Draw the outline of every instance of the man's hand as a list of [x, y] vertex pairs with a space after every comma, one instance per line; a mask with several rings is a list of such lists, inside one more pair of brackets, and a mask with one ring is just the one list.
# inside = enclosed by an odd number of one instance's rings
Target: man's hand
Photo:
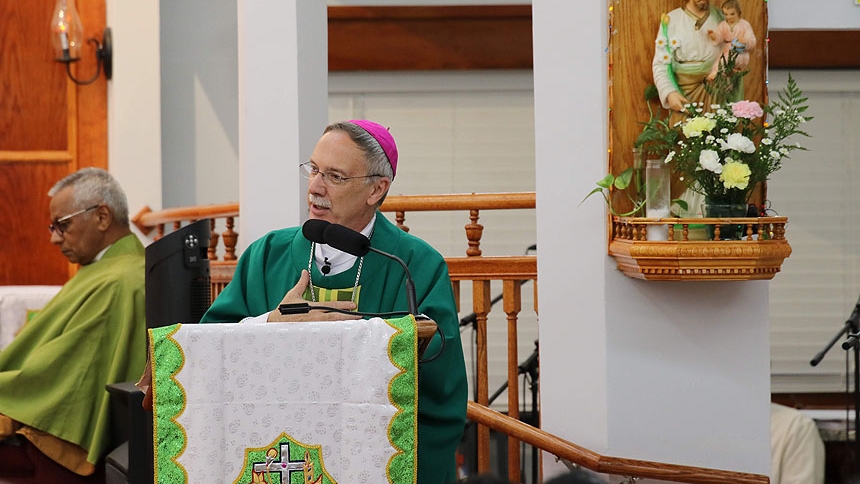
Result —
[[[360, 319], [360, 317], [356, 316], [322, 310], [312, 310], [306, 313], [282, 315], [277, 307], [268, 314], [267, 322], [287, 322], [310, 321], [336, 321], [343, 320]], [[306, 303], [312, 306], [323, 306], [352, 311], [356, 310], [356, 304], [351, 301], [336, 301], [312, 303], [304, 300], [302, 296], [308, 287], [310, 279], [309, 273], [305, 270], [303, 270], [299, 280], [294, 287], [287, 292], [280, 304], [301, 303]]]
[[690, 101], [680, 93], [676, 91], [672, 91], [674, 92], [669, 93], [666, 100], [668, 105], [669, 109], [680, 112], [684, 112], [684, 105], [689, 103]]

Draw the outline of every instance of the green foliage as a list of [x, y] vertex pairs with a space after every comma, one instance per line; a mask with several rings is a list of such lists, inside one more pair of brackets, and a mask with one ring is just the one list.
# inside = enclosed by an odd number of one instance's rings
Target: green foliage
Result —
[[633, 215], [643, 209], [646, 201], [637, 197], [631, 196], [629, 192], [625, 192], [633, 204], [633, 209], [625, 213], [619, 213], [613, 208], [610, 196], [613, 187], [618, 190], [625, 191], [630, 185], [634, 177], [634, 168], [630, 167], [617, 176], [610, 173], [596, 183], [597, 187], [587, 194], [580, 203], [580, 206], [586, 199], [599, 192], [605, 200], [610, 211], [613, 215], [625, 217]]
[[[649, 121], [639, 123], [643, 125], [642, 131], [634, 142], [634, 147], [638, 149], [648, 158], [663, 158], [673, 146], [677, 137], [677, 132], [670, 126], [672, 114], [669, 110], [663, 109], [659, 101], [659, 94], [655, 85], [651, 84], [644, 89], [644, 99], [649, 112]], [[651, 105], [656, 101], [657, 106], [656, 111]]]
[[737, 101], [742, 97], [741, 84], [742, 78], [750, 71], [746, 70], [740, 71], [736, 70], [736, 60], [740, 52], [733, 49], [729, 51], [728, 58], [721, 56], [718, 60], [718, 71], [714, 80], [710, 81], [706, 80], [703, 85], [704, 89], [713, 99], [715, 104], [722, 104], [728, 101]]

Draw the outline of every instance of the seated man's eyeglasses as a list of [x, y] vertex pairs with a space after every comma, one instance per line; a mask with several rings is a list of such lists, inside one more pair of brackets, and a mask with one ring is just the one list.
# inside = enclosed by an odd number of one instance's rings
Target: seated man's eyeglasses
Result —
[[312, 179], [320, 175], [321, 175], [324, 182], [331, 186], [337, 186], [342, 185], [351, 180], [356, 179], [360, 179], [376, 177], [384, 175], [374, 174], [363, 176], [348, 177], [334, 173], [320, 171], [318, 167], [311, 162], [306, 162], [299, 165], [302, 174], [305, 178]]
[[67, 229], [69, 224], [69, 220], [74, 217], [92, 210], [98, 208], [101, 204], [97, 204], [92, 206], [78, 211], [53, 220], [52, 222], [48, 227], [51, 234], [55, 232], [59, 235], [63, 235]]

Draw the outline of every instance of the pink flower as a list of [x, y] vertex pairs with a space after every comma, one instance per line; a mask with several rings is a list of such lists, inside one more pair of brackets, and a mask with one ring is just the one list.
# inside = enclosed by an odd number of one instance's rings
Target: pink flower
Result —
[[760, 117], [764, 114], [763, 110], [757, 102], [753, 101], [739, 101], [732, 104], [732, 114], [737, 117], [741, 118], [752, 119]]

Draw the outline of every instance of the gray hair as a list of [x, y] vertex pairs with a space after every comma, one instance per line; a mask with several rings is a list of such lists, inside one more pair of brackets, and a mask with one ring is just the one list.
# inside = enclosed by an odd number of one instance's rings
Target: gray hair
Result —
[[83, 209], [96, 204], [103, 204], [108, 206], [116, 222], [127, 226], [129, 222], [127, 198], [123, 190], [115, 178], [103, 169], [92, 167], [87, 167], [70, 174], [59, 181], [48, 191], [48, 196], [52, 197], [62, 190], [72, 187], [73, 193], [73, 198], [76, 209]]

